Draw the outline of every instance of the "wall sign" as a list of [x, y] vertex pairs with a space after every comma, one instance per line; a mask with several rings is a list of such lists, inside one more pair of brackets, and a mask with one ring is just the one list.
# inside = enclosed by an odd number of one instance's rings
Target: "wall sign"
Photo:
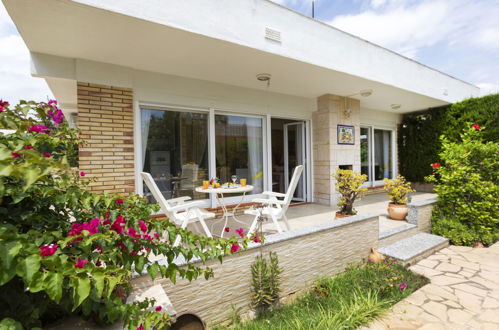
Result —
[[338, 144], [349, 145], [354, 145], [355, 143], [355, 130], [354, 126], [344, 125], [337, 125], [337, 142]]

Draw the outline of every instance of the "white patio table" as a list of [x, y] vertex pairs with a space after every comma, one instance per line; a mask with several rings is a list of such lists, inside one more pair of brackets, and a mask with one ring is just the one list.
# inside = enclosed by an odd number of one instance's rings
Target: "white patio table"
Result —
[[[251, 185], [244, 186], [240, 186], [232, 188], [225, 188], [221, 187], [217, 188], [211, 188], [204, 189], [203, 187], [199, 187], [195, 188], [195, 192], [215, 194], [218, 202], [223, 212], [223, 216], [221, 220], [225, 220], [225, 223], [222, 229], [220, 237], [223, 237], [229, 218], [232, 217], [237, 223], [246, 224], [243, 222], [238, 220], [235, 215], [236, 215], [237, 208], [241, 205], [247, 192], [251, 191], [255, 188]], [[225, 203], [224, 194], [234, 194], [236, 193], [242, 193], [241, 199], [237, 205], [229, 212]], [[213, 226], [217, 221], [211, 225], [211, 229], [213, 229]]]

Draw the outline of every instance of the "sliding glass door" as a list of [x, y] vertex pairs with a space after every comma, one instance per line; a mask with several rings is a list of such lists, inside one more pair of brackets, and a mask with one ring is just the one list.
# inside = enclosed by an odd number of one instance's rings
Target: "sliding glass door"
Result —
[[367, 186], [376, 186], [383, 185], [383, 179], [388, 178], [393, 178], [393, 133], [391, 130], [381, 129], [370, 127], [361, 127], [360, 143], [361, 173], [368, 176]]

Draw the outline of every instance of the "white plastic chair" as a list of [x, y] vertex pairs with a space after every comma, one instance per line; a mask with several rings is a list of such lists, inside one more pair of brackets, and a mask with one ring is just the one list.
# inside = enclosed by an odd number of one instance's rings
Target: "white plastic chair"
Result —
[[[145, 172], [141, 172], [141, 175], [148, 188], [159, 205], [160, 205], [161, 209], [169, 219], [171, 221], [178, 225], [184, 230], [190, 222], [191, 223], [199, 221], [208, 237], [213, 237], [205, 222], [205, 219], [214, 218], [216, 215], [199, 207], [203, 206], [203, 201], [197, 201], [185, 202], [191, 199], [191, 197], [187, 196], [180, 197], [167, 200], [164, 198], [151, 175]], [[179, 246], [181, 238], [178, 234], [173, 246]]]
[[278, 221], [282, 218], [284, 220], [287, 230], [291, 230], [290, 225], [286, 216], [286, 212], [294, 194], [304, 167], [303, 165], [296, 166], [286, 194], [266, 191], [262, 193], [270, 197], [268, 199], [258, 198], [254, 199], [253, 202], [263, 204], [263, 209], [250, 209], [245, 211], [245, 214], [254, 215], [255, 217], [247, 234], [249, 238], [256, 228], [259, 216], [262, 215], [270, 216], [279, 233], [283, 231]]

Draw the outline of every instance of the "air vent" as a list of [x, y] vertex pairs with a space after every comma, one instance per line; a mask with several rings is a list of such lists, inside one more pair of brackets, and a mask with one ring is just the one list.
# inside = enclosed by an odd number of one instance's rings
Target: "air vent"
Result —
[[271, 40], [278, 42], [281, 42], [281, 32], [267, 27], [266, 29], [265, 27], [265, 38]]

